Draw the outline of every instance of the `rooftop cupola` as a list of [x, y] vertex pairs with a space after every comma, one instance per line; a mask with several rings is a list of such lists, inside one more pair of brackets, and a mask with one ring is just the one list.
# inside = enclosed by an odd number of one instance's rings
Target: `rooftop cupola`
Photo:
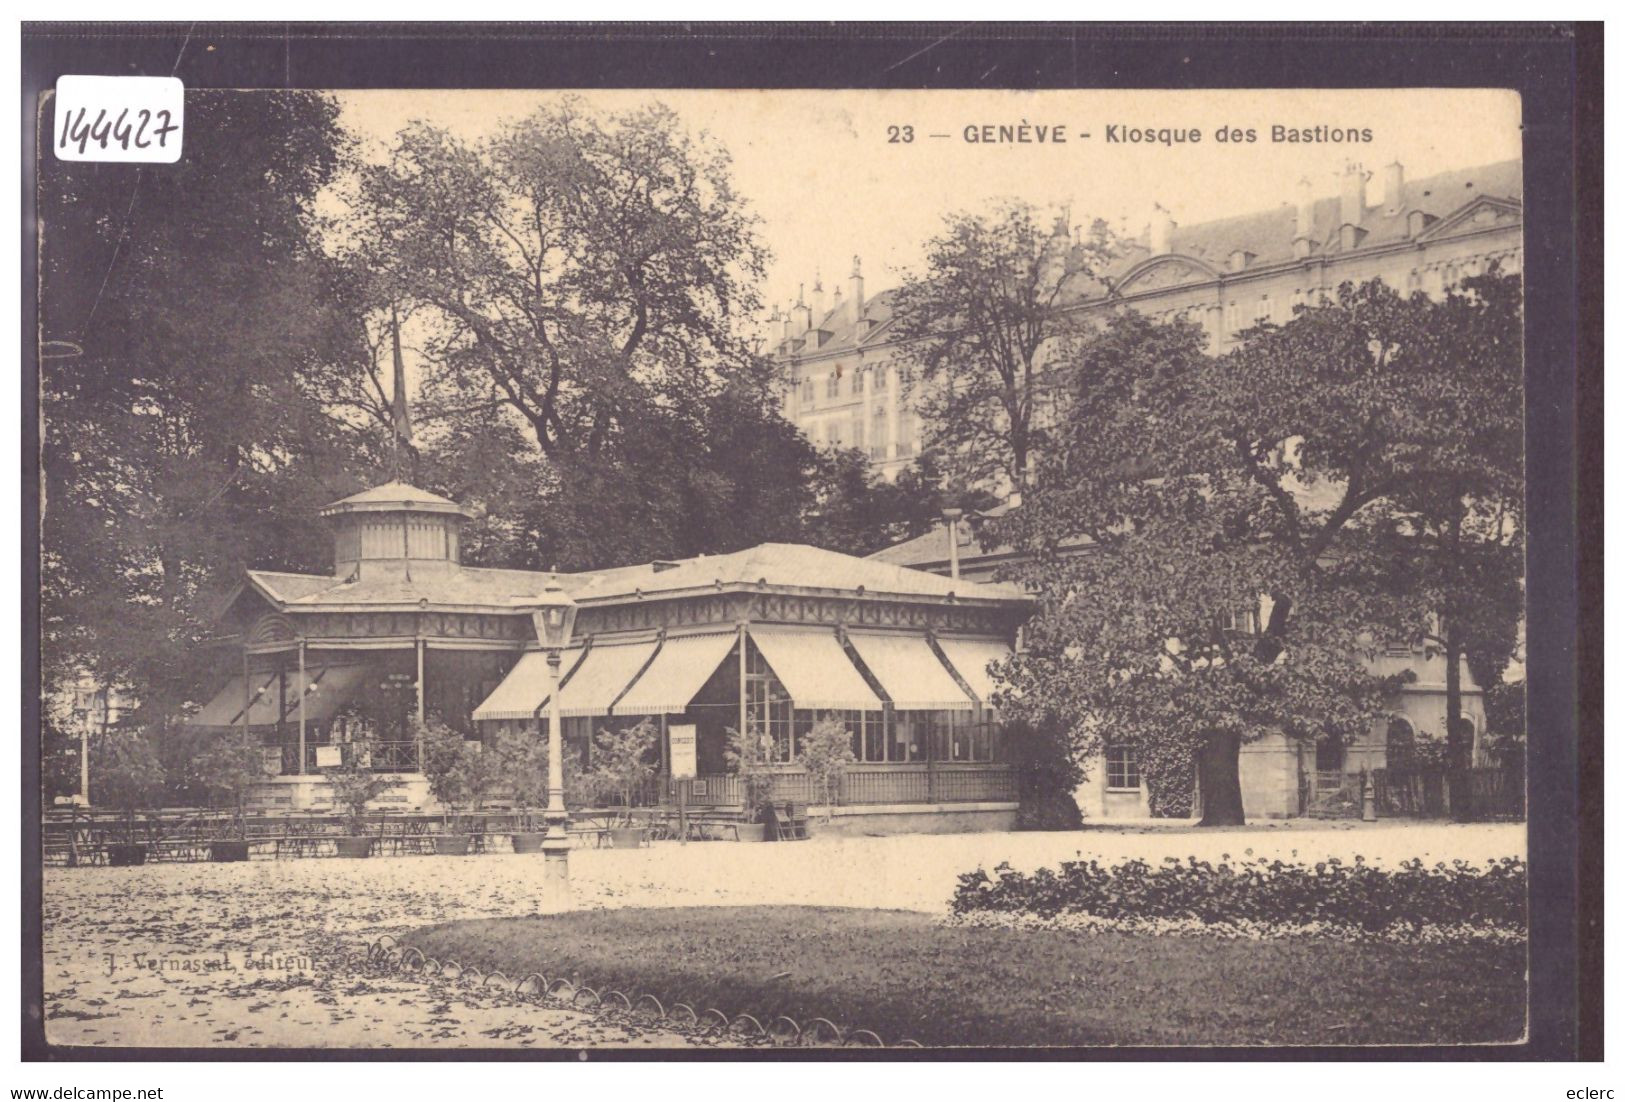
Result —
[[399, 481], [382, 484], [325, 506], [319, 514], [333, 521], [336, 577], [343, 578], [405, 576], [455, 569], [460, 562], [460, 527], [473, 514], [451, 500]]

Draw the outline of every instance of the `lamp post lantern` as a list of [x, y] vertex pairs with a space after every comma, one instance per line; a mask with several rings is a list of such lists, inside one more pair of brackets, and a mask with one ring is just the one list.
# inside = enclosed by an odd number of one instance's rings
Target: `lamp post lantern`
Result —
[[554, 580], [531, 606], [531, 615], [538, 640], [546, 653], [550, 679], [548, 711], [548, 797], [544, 817], [548, 826], [542, 843], [544, 874], [541, 907], [544, 913], [558, 913], [571, 909], [568, 864], [569, 844], [563, 786], [563, 751], [560, 688], [562, 653], [572, 636], [578, 606]]

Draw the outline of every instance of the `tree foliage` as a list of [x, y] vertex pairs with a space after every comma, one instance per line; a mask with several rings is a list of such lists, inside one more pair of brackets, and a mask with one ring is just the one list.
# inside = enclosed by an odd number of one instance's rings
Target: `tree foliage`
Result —
[[622, 726], [611, 725], [597, 728], [592, 739], [591, 764], [592, 783], [601, 791], [613, 794], [623, 808], [634, 807], [641, 787], [655, 775], [656, 763], [650, 759], [658, 744], [660, 728], [651, 717], [645, 717], [635, 724]]
[[138, 685], [143, 704], [161, 715], [213, 688], [208, 655], [194, 646], [208, 629], [213, 600], [246, 563], [292, 570], [326, 563], [327, 541], [317, 526], [286, 522], [309, 517], [366, 466], [366, 445], [349, 422], [330, 415], [320, 397], [354, 359], [356, 330], [344, 275], [318, 248], [313, 201], [337, 170], [345, 145], [330, 98], [307, 92], [254, 93], [189, 91], [187, 155], [173, 165], [132, 166], [41, 160], [41, 337], [49, 350], [41, 375], [44, 551], [41, 589], [47, 681], [88, 668], [104, 683]]
[[[1039, 593], [1042, 609], [1029, 630], [1029, 652], [1008, 663], [1016, 714], [1066, 716], [1079, 752], [1099, 750], [1106, 735], [1135, 747], [1159, 812], [1180, 813], [1199, 766], [1206, 822], [1241, 821], [1238, 746], [1273, 731], [1304, 741], [1354, 739], [1378, 722], [1401, 679], [1375, 676], [1366, 660], [1383, 641], [1420, 636], [1449, 593], [1429, 579], [1458, 569], [1441, 559], [1424, 503], [1468, 500], [1466, 511], [1504, 518], [1507, 506], [1488, 497], [1521, 486], [1521, 474], [1439, 484], [1484, 458], [1485, 441], [1470, 443], [1475, 409], [1504, 407], [1520, 380], [1504, 366], [1486, 370], [1484, 349], [1517, 334], [1515, 287], [1470, 288], [1439, 303], [1401, 296], [1375, 282], [1341, 288], [1334, 300], [1303, 311], [1287, 326], [1255, 328], [1233, 354], [1210, 359], [1200, 330], [1183, 322], [1165, 325], [1125, 311], [1080, 350], [1068, 368], [1068, 416], [1025, 507], [993, 523], [993, 533], [1033, 552], [1020, 576]], [[1503, 558], [1482, 576], [1516, 590], [1517, 567]], [[1083, 535], [1092, 543], [1086, 554], [1062, 556], [1060, 545]]]
[[941, 233], [928, 244], [925, 269], [906, 278], [894, 301], [894, 334], [918, 373], [913, 396], [925, 426], [928, 445], [941, 451], [944, 462], [965, 486], [992, 482], [1020, 490], [1027, 482], [1030, 462], [1044, 443], [1054, 377], [1045, 366], [1064, 353], [1077, 329], [1074, 313], [1066, 309], [1103, 269], [1112, 252], [1105, 224], [1096, 221], [1086, 238], [1074, 244], [1064, 218], [1047, 234], [1034, 207], [1010, 202], [986, 213], [957, 213], [947, 218]]
[[821, 798], [826, 810], [825, 822], [832, 820], [834, 806], [841, 794], [841, 785], [847, 770], [857, 759], [852, 746], [853, 734], [841, 720], [833, 716], [825, 716], [818, 719], [798, 741], [797, 752], [798, 762], [809, 775], [814, 790]]
[[950, 485], [935, 454], [927, 451], [890, 481], [878, 474], [860, 449], [842, 449], [823, 452], [815, 477], [816, 505], [807, 517], [801, 542], [861, 557], [925, 533], [943, 524], [942, 510], [950, 505], [970, 510], [991, 508], [998, 500], [988, 491], [958, 491]]

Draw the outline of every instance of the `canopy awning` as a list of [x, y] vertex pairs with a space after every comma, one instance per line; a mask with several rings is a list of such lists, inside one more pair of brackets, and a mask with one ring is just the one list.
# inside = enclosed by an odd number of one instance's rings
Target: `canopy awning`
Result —
[[849, 642], [899, 710], [973, 710], [976, 704], [959, 685], [923, 636], [867, 633], [854, 631], [847, 634]]
[[766, 628], [750, 627], [749, 633], [769, 665], [792, 699], [796, 708], [811, 710], [846, 710], [879, 711], [882, 703], [847, 656], [832, 628]]
[[[305, 674], [305, 718], [307, 722], [331, 720], [359, 689], [371, 669], [362, 665], [307, 667]], [[293, 670], [288, 676], [287, 710], [284, 717], [286, 722], [297, 723], [300, 718], [298, 672]]]
[[585, 658], [561, 688], [560, 709], [562, 717], [607, 716], [612, 704], [639, 674], [655, 651], [656, 643], [651, 641], [614, 644], [598, 643], [589, 648]]
[[619, 716], [673, 714], [685, 712], [693, 698], [706, 683], [733, 647], [737, 637], [736, 631], [670, 638], [665, 641], [649, 666], [626, 693], [614, 703], [614, 713]]
[[993, 640], [939, 637], [938, 642], [943, 654], [984, 705], [989, 704], [992, 696], [999, 686], [988, 670], [989, 664], [1010, 658], [1012, 650], [1001, 640]]
[[[232, 678], [196, 715], [187, 721], [186, 726], [211, 727], [239, 726], [242, 722], [244, 703], [244, 678], [238, 676]], [[251, 695], [260, 706], [255, 711], [271, 712], [277, 698], [276, 687], [277, 673], [255, 673], [250, 678]], [[277, 721], [275, 715], [264, 718], [251, 714], [251, 722], [273, 724]]]
[[[471, 716], [474, 721], [529, 719], [546, 699], [551, 688], [546, 653], [530, 652], [522, 655], [514, 667]], [[568, 677], [582, 658], [583, 647], [572, 647], [565, 650], [561, 657], [561, 677]]]

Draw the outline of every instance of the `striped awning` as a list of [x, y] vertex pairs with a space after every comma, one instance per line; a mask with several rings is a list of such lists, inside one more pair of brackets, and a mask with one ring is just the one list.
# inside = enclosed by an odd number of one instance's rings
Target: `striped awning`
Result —
[[[523, 655], [503, 680], [473, 712], [472, 719], [476, 721], [527, 719], [535, 715], [538, 707], [547, 699], [550, 689], [550, 678], [546, 654], [542, 652], [528, 652]], [[561, 658], [561, 678], [568, 678], [582, 658], [583, 647], [572, 647], [563, 651]]]
[[[239, 726], [242, 722], [244, 705], [244, 679], [239, 676], [233, 678], [193, 717], [187, 721], [186, 726], [209, 727]], [[253, 673], [250, 678], [250, 696], [253, 702], [250, 718], [250, 723], [273, 724], [277, 721], [278, 690], [277, 686], [278, 674], [272, 673]]]
[[692, 636], [667, 638], [648, 667], [626, 693], [613, 704], [614, 714], [621, 716], [671, 714], [682, 713], [729, 653], [737, 639], [735, 630]]
[[875, 634], [854, 631], [847, 634], [849, 642], [892, 701], [896, 709], [909, 711], [972, 710], [975, 704], [932, 649], [926, 638], [917, 635]]
[[[362, 665], [308, 667], [305, 672], [305, 718], [307, 722], [326, 721], [332, 719], [360, 688], [372, 668]], [[294, 671], [289, 673], [285, 722], [297, 723], [300, 718], [298, 672]]]
[[[597, 643], [588, 649], [586, 656], [561, 688], [560, 711], [562, 717], [608, 716], [612, 704], [638, 676], [655, 652], [656, 643], [651, 640], [632, 643]], [[543, 700], [547, 696], [544, 685]]]
[[988, 668], [990, 664], [1008, 659], [1012, 653], [1010, 647], [1000, 640], [939, 637], [938, 642], [943, 654], [984, 705], [989, 704], [993, 694], [999, 687]]
[[882, 703], [847, 656], [833, 629], [753, 627], [748, 632], [779, 681], [790, 695], [797, 709], [881, 711]]

